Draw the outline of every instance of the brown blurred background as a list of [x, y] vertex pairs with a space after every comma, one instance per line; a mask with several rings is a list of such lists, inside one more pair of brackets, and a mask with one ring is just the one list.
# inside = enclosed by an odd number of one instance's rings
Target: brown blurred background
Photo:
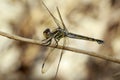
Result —
[[[119, 57], [120, 55], [120, 1], [118, 0], [58, 0], [44, 0], [45, 3], [53, 14], [58, 18], [58, 16], [56, 12], [56, 6], [58, 6], [62, 15], [64, 21], [69, 31], [74, 33], [83, 35], [95, 38], [101, 39], [105, 41], [105, 44], [101, 45], [98, 44], [94, 42], [79, 40], [69, 39], [68, 42], [67, 46], [68, 46], [89, 51], [93, 51], [99, 54], [101, 54], [113, 57], [120, 59]], [[13, 40], [0, 36], [0, 80], [52, 80], [55, 76], [56, 68], [58, 59], [55, 60], [55, 63], [53, 63], [49, 70], [44, 74], [41, 73], [41, 67], [44, 59], [47, 54], [48, 49], [49, 48], [36, 45], [26, 43]], [[42, 32], [47, 28], [53, 29], [56, 28], [56, 24], [55, 24], [45, 8], [44, 7], [41, 2], [41, 0], [0, 0], [0, 31], [3, 31], [11, 34], [15, 34], [24, 37], [34, 39], [41, 40], [45, 39]], [[96, 58], [81, 54], [78, 54], [73, 52], [65, 51], [65, 52], [62, 59], [59, 71], [57, 77], [57, 79], [64, 80], [120, 80], [120, 65], [112, 62]], [[57, 54], [61, 51], [60, 50], [56, 50], [53, 54]], [[56, 58], [60, 56], [58, 54], [58, 56]]]

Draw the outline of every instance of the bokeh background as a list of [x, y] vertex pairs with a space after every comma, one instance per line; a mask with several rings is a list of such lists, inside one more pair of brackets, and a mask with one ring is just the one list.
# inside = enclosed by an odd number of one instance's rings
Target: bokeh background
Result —
[[[58, 6], [62, 15], [64, 21], [69, 31], [74, 33], [83, 35], [95, 38], [104, 40], [106, 42], [102, 45], [100, 45], [94, 42], [87, 41], [81, 40], [69, 39], [67, 42], [67, 46], [68, 46], [89, 51], [93, 51], [99, 54], [105, 55], [120, 59], [120, 5], [120, 1], [118, 0], [43, 0], [53, 14], [58, 18], [58, 16], [56, 12], [56, 6]], [[39, 45], [30, 44], [9, 39], [5, 37], [1, 36], [0, 37], [0, 80], [53, 80], [55, 76], [56, 69], [58, 62], [60, 50], [55, 50], [54, 52], [56, 59], [47, 72], [44, 74], [41, 73], [41, 67], [46, 55], [49, 50], [48, 47], [39, 46]], [[2, 31], [6, 32], [10, 34], [13, 34], [32, 39], [42, 40], [44, 39], [43, 32], [46, 28], [48, 28], [53, 29], [57, 27], [56, 25], [41, 2], [41, 0], [0, 0], [0, 31]], [[56, 79], [61, 80], [120, 80], [120, 65], [116, 63], [112, 63], [112, 62], [85, 55], [67, 51], [65, 51], [61, 62], [59, 71]], [[53, 58], [55, 57], [50, 57]]]

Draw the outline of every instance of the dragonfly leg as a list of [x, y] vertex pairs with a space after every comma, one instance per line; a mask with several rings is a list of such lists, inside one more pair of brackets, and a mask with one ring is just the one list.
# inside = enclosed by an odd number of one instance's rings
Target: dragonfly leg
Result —
[[55, 38], [54, 39], [56, 43], [56, 48], [58, 45], [59, 40]]
[[50, 38], [42, 40], [42, 44], [46, 46], [49, 46], [51, 43], [52, 39], [51, 38], [49, 39]]

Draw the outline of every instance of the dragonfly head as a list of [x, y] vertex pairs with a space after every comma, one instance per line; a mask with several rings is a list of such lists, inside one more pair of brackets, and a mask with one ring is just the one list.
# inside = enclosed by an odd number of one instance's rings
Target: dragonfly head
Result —
[[47, 40], [50, 36], [51, 38], [51, 32], [49, 28], [45, 29], [45, 31], [43, 33], [44, 36]]

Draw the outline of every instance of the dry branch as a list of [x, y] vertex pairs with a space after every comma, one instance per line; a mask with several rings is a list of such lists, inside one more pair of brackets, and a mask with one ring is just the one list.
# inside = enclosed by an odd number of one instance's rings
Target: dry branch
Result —
[[[83, 50], [70, 47], [67, 47], [67, 46], [63, 48], [64, 47], [60, 45], [59, 44], [57, 48], [60, 49], [62, 49], [74, 52], [84, 54], [95, 57], [99, 58], [113, 62], [118, 63], [120, 64], [120, 59], [117, 59], [112, 57], [99, 54], [98, 54], [94, 52], [87, 51]], [[22, 37], [16, 35], [10, 34], [3, 32], [0, 31], [0, 35], [11, 39], [24, 42], [38, 45], [43, 46], [44, 46], [39, 40], [35, 40]], [[47, 46], [50, 47], [56, 47], [53, 45], [49, 45], [51, 46]]]

